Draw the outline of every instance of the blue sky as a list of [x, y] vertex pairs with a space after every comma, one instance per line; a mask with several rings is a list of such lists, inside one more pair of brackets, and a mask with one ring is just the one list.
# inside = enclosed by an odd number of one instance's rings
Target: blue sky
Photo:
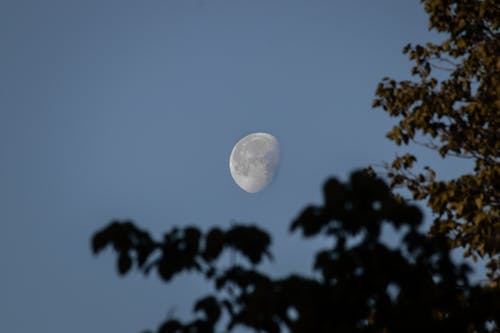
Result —
[[[192, 277], [175, 280], [172, 285], [164, 285], [153, 275], [146, 279], [136, 273], [119, 279], [111, 252], [94, 259], [88, 246], [91, 235], [114, 218], [130, 218], [157, 236], [175, 225], [197, 224], [205, 229], [215, 224], [226, 226], [233, 220], [258, 223], [272, 232], [276, 265], [266, 268], [275, 274], [309, 271], [315, 243], [301, 243], [299, 235], [288, 237], [288, 223], [308, 204], [321, 202], [320, 188], [326, 177], [333, 175], [345, 179], [353, 169], [393, 158], [397, 149], [384, 135], [394, 122], [383, 112], [369, 107], [377, 84], [383, 76], [408, 79], [410, 64], [400, 51], [407, 42], [424, 42], [437, 37], [427, 31], [427, 18], [418, 1], [248, 0], [161, 0], [141, 1], [1, 0], [0, 5], [0, 231], [0, 332], [133, 332], [156, 327], [170, 309], [183, 316], [190, 308], [190, 300], [208, 290], [203, 281]], [[243, 136], [258, 131], [270, 132], [279, 140], [282, 152], [280, 171], [274, 182], [262, 192], [250, 195], [233, 184], [227, 163], [233, 145]], [[421, 151], [423, 163], [435, 166], [442, 177], [452, 177], [468, 166]]]

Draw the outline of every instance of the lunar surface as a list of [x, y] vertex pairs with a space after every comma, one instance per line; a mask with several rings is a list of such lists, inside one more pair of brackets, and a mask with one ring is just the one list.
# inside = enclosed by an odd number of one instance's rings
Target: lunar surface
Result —
[[266, 133], [254, 133], [244, 137], [238, 141], [231, 152], [229, 164], [231, 174], [237, 185], [247, 192], [252, 193], [258, 192], [264, 188], [272, 181], [277, 169], [279, 161], [279, 144], [275, 137]]

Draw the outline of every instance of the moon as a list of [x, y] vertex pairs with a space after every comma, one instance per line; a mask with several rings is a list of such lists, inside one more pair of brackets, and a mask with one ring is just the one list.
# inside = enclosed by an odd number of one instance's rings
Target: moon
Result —
[[280, 151], [279, 144], [276, 138], [270, 134], [266, 133], [254, 133], [244, 137], [238, 141], [232, 150], [229, 161], [230, 172], [237, 185], [247, 192], [254, 193], [262, 190], [271, 182], [278, 168]]

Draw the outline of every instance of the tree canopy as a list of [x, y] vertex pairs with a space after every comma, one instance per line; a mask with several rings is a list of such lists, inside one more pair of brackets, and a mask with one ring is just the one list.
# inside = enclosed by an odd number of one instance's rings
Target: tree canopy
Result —
[[[378, 86], [373, 106], [381, 108], [400, 122], [386, 135], [398, 145], [416, 144], [434, 150], [444, 158], [465, 158], [474, 161], [474, 170], [453, 179], [442, 180], [428, 164], [416, 172], [416, 157], [409, 153], [398, 157], [388, 165], [389, 185], [367, 170], [354, 172], [346, 184], [332, 177], [323, 185], [323, 205], [306, 207], [290, 225], [290, 232], [300, 232], [307, 238], [322, 236], [331, 239], [331, 244], [315, 253], [313, 270], [309, 276], [291, 275], [275, 279], [259, 269], [261, 262], [271, 257], [271, 236], [256, 225], [234, 225], [226, 229], [217, 227], [204, 231], [195, 226], [175, 227], [158, 240], [129, 221], [115, 221], [95, 234], [91, 242], [95, 255], [110, 245], [117, 254], [117, 270], [122, 276], [135, 269], [145, 274], [155, 273], [167, 283], [184, 271], [199, 274], [212, 283], [213, 293], [193, 301], [194, 319], [167, 318], [157, 329], [157, 333], [185, 333], [231, 331], [242, 325], [256, 332], [433, 332], [498, 332], [500, 325], [500, 5], [497, 0], [422, 0], [430, 19], [430, 27], [445, 36], [441, 42], [406, 46], [403, 51], [415, 63], [411, 70], [412, 78], [400, 81], [385, 77]], [[483, 286], [473, 284], [468, 280], [469, 265], [455, 263], [450, 257], [450, 250], [457, 247], [465, 248], [465, 255], [487, 257], [491, 284]], [[434, 214], [430, 235], [419, 231], [423, 219], [421, 210], [393, 191], [399, 187], [409, 189], [413, 200], [425, 200]], [[380, 234], [387, 225], [399, 231], [400, 244], [395, 247], [384, 243]], [[236, 251], [246, 258], [246, 263], [228, 264], [221, 259], [224, 251]]]
[[493, 0], [424, 0], [424, 7], [430, 18], [429, 27], [445, 35], [441, 43], [428, 43], [424, 45], [407, 45], [403, 50], [414, 63], [411, 72], [414, 78], [397, 82], [389, 78], [384, 78], [377, 88], [373, 106], [380, 107], [392, 117], [399, 118], [399, 123], [386, 135], [398, 145], [415, 143], [434, 150], [443, 157], [456, 157], [470, 159], [474, 162], [474, 168], [471, 172], [449, 180], [440, 180], [431, 166], [426, 165], [422, 171], [414, 173], [416, 157], [409, 153], [396, 158], [389, 167], [392, 188], [402, 186], [410, 190], [414, 199], [420, 200], [424, 199], [435, 214], [431, 234], [436, 235], [441, 234], [446, 236], [454, 247], [464, 247], [466, 256], [489, 257], [489, 277], [494, 284], [500, 283], [500, 74], [500, 2]]
[[[324, 205], [306, 207], [290, 225], [290, 231], [299, 231], [307, 238], [325, 236], [332, 240], [332, 245], [317, 251], [314, 260], [313, 274], [309, 276], [292, 275], [274, 279], [259, 270], [258, 266], [270, 253], [271, 236], [255, 225], [235, 225], [226, 230], [216, 227], [204, 232], [195, 227], [174, 228], [163, 236], [162, 241], [156, 241], [146, 232], [137, 228], [133, 223], [116, 221], [94, 235], [92, 245], [94, 253], [98, 253], [108, 246], [112, 246], [118, 255], [117, 266], [119, 273], [124, 275], [134, 268], [148, 275], [154, 270], [163, 281], [168, 282], [182, 272], [188, 271], [200, 274], [213, 283], [214, 293], [200, 298], [194, 302], [195, 319], [184, 322], [177, 318], [169, 318], [158, 328], [157, 333], [207, 333], [220, 331], [232, 331], [239, 326], [245, 326], [257, 332], [277, 333], [282, 331], [299, 332], [489, 332], [500, 324], [500, 290], [496, 288], [484, 288], [470, 284], [467, 275], [470, 269], [466, 264], [456, 264], [451, 260], [449, 244], [440, 236], [430, 238], [417, 231], [422, 222], [422, 213], [417, 207], [397, 199], [383, 181], [364, 171], [352, 173], [349, 183], [344, 184], [335, 179], [328, 180], [323, 187]], [[381, 238], [383, 225], [389, 225], [401, 232], [401, 245], [394, 248], [385, 244]], [[229, 250], [236, 251], [246, 258], [247, 264], [224, 265], [220, 259], [223, 252]]]

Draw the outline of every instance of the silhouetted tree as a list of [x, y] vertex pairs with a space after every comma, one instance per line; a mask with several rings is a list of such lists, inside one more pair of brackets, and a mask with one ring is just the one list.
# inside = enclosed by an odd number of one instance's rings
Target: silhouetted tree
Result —
[[403, 50], [415, 64], [411, 71], [414, 79], [401, 81], [386, 78], [379, 84], [373, 105], [384, 109], [390, 116], [399, 118], [399, 123], [386, 135], [398, 145], [415, 143], [437, 151], [443, 157], [454, 156], [473, 160], [475, 164], [474, 171], [449, 180], [438, 180], [435, 171], [426, 165], [422, 171], [412, 172], [416, 158], [412, 153], [397, 157], [388, 167], [392, 187], [402, 186], [410, 190], [414, 199], [424, 199], [435, 214], [434, 221], [431, 231], [431, 235], [446, 235], [453, 247], [465, 247], [465, 256], [489, 256], [489, 276], [493, 285], [500, 285], [500, 2], [496, 0], [424, 0], [425, 9], [430, 18], [429, 28], [444, 34], [445, 38], [439, 43], [412, 46], [408, 44]]
[[[331, 245], [316, 252], [313, 269], [316, 274], [309, 276], [292, 275], [281, 278], [272, 278], [257, 268], [260, 262], [270, 255], [271, 236], [256, 226], [235, 225], [227, 229], [215, 227], [204, 233], [195, 227], [173, 228], [159, 242], [130, 222], [114, 222], [93, 236], [92, 245], [95, 255], [108, 246], [112, 246], [118, 255], [117, 265], [119, 273], [124, 275], [134, 268], [146, 274], [155, 271], [166, 283], [182, 272], [189, 271], [200, 274], [213, 283], [215, 293], [194, 301], [195, 319], [186, 322], [170, 317], [157, 329], [157, 333], [209, 333], [217, 331], [234, 331], [235, 327], [243, 325], [257, 332], [309, 332], [320, 333], [343, 332], [419, 332], [485, 332], [498, 331], [500, 320], [500, 289], [470, 285], [467, 277], [468, 265], [454, 263], [450, 258], [448, 243], [440, 235], [430, 238], [418, 231], [422, 221], [421, 210], [396, 198], [383, 181], [364, 171], [352, 173], [349, 183], [345, 184], [335, 179], [328, 180], [323, 187], [324, 203], [320, 206], [308, 206], [291, 224], [290, 231], [301, 231], [305, 237], [326, 236], [332, 240]], [[401, 232], [401, 245], [395, 248], [386, 245], [381, 239], [381, 231], [384, 225], [390, 225]], [[226, 266], [221, 264], [221, 254], [228, 249], [241, 253], [247, 262]]]
[[[174, 228], [158, 241], [132, 223], [116, 221], [94, 235], [92, 245], [95, 255], [110, 245], [117, 252], [117, 270], [122, 276], [134, 268], [146, 274], [155, 271], [163, 281], [168, 282], [184, 271], [200, 274], [213, 283], [215, 292], [194, 301], [195, 319], [186, 322], [170, 317], [156, 331], [160, 333], [209, 333], [217, 330], [232, 331], [238, 326], [245, 326], [259, 332], [399, 332], [498, 332], [500, 321], [500, 85], [500, 3], [496, 0], [422, 0], [430, 19], [430, 28], [447, 35], [439, 44], [407, 45], [404, 50], [416, 64], [412, 69], [413, 79], [397, 82], [387, 77], [378, 86], [374, 103], [401, 121], [386, 135], [398, 144], [416, 143], [437, 151], [443, 157], [454, 156], [473, 159], [475, 167], [471, 173], [446, 181], [438, 180], [435, 172], [427, 165], [422, 172], [412, 171], [417, 158], [411, 154], [400, 155], [389, 166], [390, 187], [371, 173], [363, 171], [354, 172], [346, 185], [333, 178], [324, 183], [324, 205], [307, 207], [290, 226], [291, 231], [301, 231], [306, 238], [321, 236], [331, 237], [332, 243], [315, 254], [313, 274], [309, 276], [292, 275], [274, 279], [258, 269], [259, 265], [270, 253], [271, 236], [255, 225], [235, 225], [226, 229], [215, 227], [205, 232], [194, 226]], [[466, 276], [470, 269], [466, 264], [456, 264], [449, 258], [452, 247], [466, 247], [466, 255], [489, 257], [491, 286], [472, 285]], [[418, 231], [422, 221], [421, 211], [390, 191], [399, 186], [409, 189], [414, 199], [426, 201], [435, 215], [430, 237]], [[380, 238], [382, 227], [389, 225], [400, 231], [401, 241], [398, 247], [389, 247]], [[228, 266], [221, 263], [223, 252], [228, 250], [240, 252], [247, 262]]]

